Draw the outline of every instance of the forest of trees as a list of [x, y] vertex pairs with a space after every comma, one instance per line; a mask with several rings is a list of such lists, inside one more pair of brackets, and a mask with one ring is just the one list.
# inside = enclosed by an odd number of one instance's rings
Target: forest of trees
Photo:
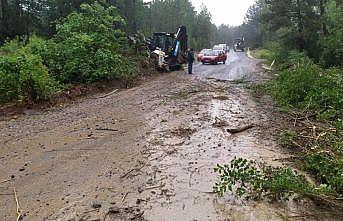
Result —
[[[285, 52], [293, 50], [304, 53], [317, 63], [322, 63], [325, 67], [341, 65], [343, 57], [343, 2], [339, 0], [259, 0], [247, 11], [246, 22], [242, 27], [244, 32], [253, 37], [254, 41], [272, 47], [271, 44], [282, 49], [281, 51]], [[247, 25], [247, 29], [243, 28]]]
[[[322, 58], [331, 60], [325, 61], [326, 65], [333, 65], [340, 61], [342, 57], [342, 9], [342, 0], [258, 0], [247, 12], [245, 20], [241, 26], [233, 27], [224, 24], [217, 27], [212, 22], [211, 15], [206, 7], [202, 6], [201, 11], [196, 11], [190, 0], [158, 0], [147, 2], [140, 0], [108, 0], [103, 2], [109, 6], [115, 6], [120, 14], [126, 21], [125, 31], [129, 34], [140, 32], [148, 36], [157, 31], [175, 32], [178, 26], [183, 25], [187, 26], [191, 46], [197, 49], [211, 46], [216, 43], [231, 43], [234, 37], [245, 36], [249, 46], [258, 47], [269, 42], [277, 42], [288, 48], [307, 52], [309, 56], [318, 61]], [[33, 34], [47, 38], [52, 37], [56, 32], [57, 21], [74, 11], [79, 11], [81, 3], [90, 3], [95, 1], [93, 0], [1, 0], [0, 21], [0, 42], [19, 36], [24, 39]]]
[[[180, 25], [185, 25], [188, 29], [191, 43], [195, 48], [199, 48], [209, 46], [214, 43], [215, 39], [216, 27], [211, 21], [211, 16], [208, 10], [204, 6], [199, 13], [194, 8], [192, 4], [189, 0], [171, 0], [163, 1], [159, 0], [146, 3], [141, 0], [109, 0], [104, 2], [105, 5], [116, 7], [119, 13], [126, 21], [126, 26], [125, 31], [129, 34], [140, 32], [144, 33], [146, 36], [150, 36], [152, 32], [160, 31], [171, 32], [175, 32]], [[56, 33], [56, 23], [59, 19], [64, 18], [73, 11], [79, 11], [81, 3], [90, 3], [95, 1], [89, 0], [39, 0], [35, 1], [19, 0], [1, 0], [0, 42], [2, 42], [7, 38], [11, 39], [16, 36], [27, 37], [31, 34], [35, 34], [42, 37], [49, 38]]]
[[[190, 0], [156, 0], [148, 2], [140, 0], [0, 0], [0, 45], [3, 45], [0, 51], [2, 61], [0, 65], [0, 101], [6, 102], [21, 97], [28, 97], [24, 94], [34, 94], [35, 100], [46, 96], [38, 96], [37, 93], [45, 93], [44, 80], [49, 79], [58, 85], [68, 83], [80, 83], [115, 78], [121, 75], [134, 73], [134, 65], [124, 62], [123, 56], [128, 56], [127, 36], [138, 34], [148, 37], [154, 32], [175, 32], [180, 25], [185, 25], [188, 31], [189, 45], [195, 49], [210, 48], [217, 43], [224, 43], [231, 44], [234, 38], [244, 36], [246, 40], [246, 45], [253, 48], [264, 47], [273, 52], [271, 56], [279, 62], [286, 61], [291, 55], [298, 54], [309, 58], [315, 63], [325, 67], [338, 66], [342, 65], [343, 55], [343, 3], [339, 0], [257, 0], [249, 9], [242, 25], [234, 27], [223, 24], [218, 27], [213, 23], [209, 10], [203, 5], [197, 12]], [[17, 62], [16, 67], [26, 68], [25, 64], [29, 63], [40, 70], [34, 76], [30, 71], [25, 78], [28, 82], [20, 79], [16, 74], [19, 70], [14, 70], [12, 65]], [[40, 79], [38, 73], [43, 73], [46, 78]], [[36, 89], [41, 91], [33, 93]], [[112, 64], [118, 64], [115, 68]]]

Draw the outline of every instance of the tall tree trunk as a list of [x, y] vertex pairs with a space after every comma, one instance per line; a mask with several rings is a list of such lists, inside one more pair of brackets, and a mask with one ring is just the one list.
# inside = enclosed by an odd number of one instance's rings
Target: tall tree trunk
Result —
[[327, 24], [326, 26], [325, 17], [325, 5], [326, 1], [324, 0], [320, 0], [320, 11], [321, 19], [323, 20], [322, 27], [323, 34], [324, 36], [328, 35]]
[[8, 13], [7, 14], [8, 8], [8, 1], [6, 0], [1, 0], [1, 19], [5, 18]]
[[[1, 0], [1, 8], [0, 29], [1, 38], [4, 38], [8, 37], [8, 1], [6, 0]], [[0, 39], [0, 40], [4, 40], [5, 39]]]
[[305, 47], [305, 41], [303, 37], [304, 26], [303, 22], [303, 18], [301, 12], [301, 5], [300, 0], [297, 0], [296, 3], [297, 4], [296, 6], [297, 8], [296, 13], [298, 29], [298, 37], [297, 44], [298, 50], [303, 51]]

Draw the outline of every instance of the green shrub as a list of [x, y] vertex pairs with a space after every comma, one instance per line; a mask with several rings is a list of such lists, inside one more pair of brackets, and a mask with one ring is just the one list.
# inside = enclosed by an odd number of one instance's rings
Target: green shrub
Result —
[[18, 39], [18, 38], [14, 39], [13, 39], [9, 41], [7, 41], [1, 46], [0, 51], [0, 55], [6, 56], [7, 55], [15, 53], [17, 50], [23, 47], [23, 45]]
[[299, 174], [295, 171], [288, 167], [272, 167], [268, 166], [264, 163], [258, 163], [241, 158], [234, 158], [229, 165], [217, 165], [214, 171], [219, 173], [219, 181], [215, 183], [214, 192], [221, 196], [228, 191], [234, 192], [238, 196], [245, 196], [256, 199], [264, 197], [274, 200], [287, 200], [292, 195], [296, 193], [301, 194], [313, 192], [313, 186], [307, 182], [304, 176]]
[[124, 20], [119, 16], [114, 7], [105, 8], [98, 3], [90, 4], [82, 4], [80, 13], [71, 13], [67, 18], [57, 25], [57, 34], [48, 44], [48, 53], [44, 55], [48, 66], [54, 75], [60, 82], [67, 83], [93, 82], [98, 80], [113, 79], [122, 75], [132, 75], [135, 71], [132, 64], [121, 55], [128, 49], [125, 34], [122, 29], [125, 24]]
[[339, 193], [343, 193], [343, 157], [337, 158], [331, 156], [328, 152], [323, 151], [321, 152], [315, 153], [307, 157], [306, 162], [306, 169], [312, 173], [318, 179], [320, 183], [327, 185]]
[[330, 69], [324, 70], [311, 63], [301, 63], [294, 69], [288, 69], [281, 71], [279, 75], [272, 85], [271, 90], [272, 94], [281, 104], [294, 106], [303, 109], [320, 109], [326, 107], [331, 107], [341, 112], [343, 105], [343, 78], [341, 69]]
[[343, 62], [343, 29], [339, 30], [337, 30], [328, 37], [327, 37], [322, 40], [323, 50], [321, 58], [321, 62], [325, 67], [336, 66], [341, 66], [343, 65], [342, 60]]
[[36, 101], [48, 98], [51, 93], [53, 92], [57, 85], [55, 81], [49, 76], [47, 68], [42, 64], [42, 58], [38, 55], [31, 54], [26, 48], [20, 48], [16, 52], [9, 55], [0, 57], [0, 102], [2, 103], [11, 101], [15, 100], [22, 101]]
[[258, 49], [253, 52], [254, 57], [261, 59], [264, 59], [270, 62], [271, 62], [275, 59], [275, 55], [274, 52], [268, 49]]

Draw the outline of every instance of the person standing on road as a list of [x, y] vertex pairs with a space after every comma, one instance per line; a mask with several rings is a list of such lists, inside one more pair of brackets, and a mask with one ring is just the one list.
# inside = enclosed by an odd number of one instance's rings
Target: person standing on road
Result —
[[193, 49], [188, 49], [187, 57], [188, 67], [188, 74], [192, 74], [192, 68], [194, 60], [194, 53]]

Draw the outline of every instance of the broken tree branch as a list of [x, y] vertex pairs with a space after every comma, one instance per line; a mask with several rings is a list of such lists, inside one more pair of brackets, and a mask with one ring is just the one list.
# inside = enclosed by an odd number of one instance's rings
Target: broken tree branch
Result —
[[124, 174], [120, 177], [121, 179], [124, 178], [131, 173], [136, 170], [137, 171], [139, 171], [147, 165], [150, 161], [149, 160], [147, 161], [140, 166], [138, 168], [137, 166], [133, 168]]
[[51, 152], [55, 152], [70, 151], [81, 151], [96, 150], [100, 150], [96, 148], [73, 148], [71, 149], [61, 149], [59, 150], [55, 149], [47, 151], [45, 152], [47, 153]]
[[226, 129], [227, 131], [228, 132], [232, 134], [239, 133], [252, 128], [256, 126], [252, 124], [250, 125], [249, 125], [239, 128]]
[[107, 94], [94, 98], [95, 99], [105, 98], [117, 92], [119, 89], [115, 89], [115, 90]]
[[120, 177], [120, 178], [124, 178], [128, 175], [135, 170], [137, 169], [135, 168], [133, 168], [127, 172]]
[[118, 130], [117, 129], [105, 128], [97, 128], [94, 130], [103, 131], [112, 131], [117, 132]]
[[4, 180], [0, 182], [0, 184], [5, 183], [11, 181], [11, 179], [6, 179], [8, 180]]
[[16, 221], [17, 221], [21, 220], [22, 216], [20, 212], [20, 208], [18, 199], [16, 189], [14, 186], [13, 190], [16, 203], [16, 209], [17, 217]]
[[129, 193], [130, 192], [128, 192], [124, 194], [122, 198], [121, 203], [123, 203], [124, 202], [126, 198]]
[[164, 187], [166, 184], [165, 183], [160, 185], [147, 187], [146, 186], [145, 190], [149, 190], [153, 189], [160, 188]]

